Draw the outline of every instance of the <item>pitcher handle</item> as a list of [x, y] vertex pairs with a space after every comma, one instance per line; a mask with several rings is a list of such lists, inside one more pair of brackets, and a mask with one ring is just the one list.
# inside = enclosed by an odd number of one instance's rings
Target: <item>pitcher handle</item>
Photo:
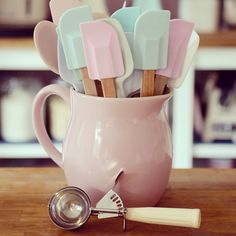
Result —
[[36, 136], [38, 138], [39, 142], [45, 150], [49, 156], [59, 167], [63, 168], [63, 162], [62, 153], [58, 151], [50, 139], [45, 127], [44, 118], [43, 112], [44, 110], [45, 103], [48, 97], [52, 95], [56, 95], [62, 98], [67, 104], [70, 108], [70, 90], [62, 85], [58, 85], [54, 84], [56, 85], [49, 85], [41, 89], [36, 96], [34, 101], [33, 108], [33, 125]]

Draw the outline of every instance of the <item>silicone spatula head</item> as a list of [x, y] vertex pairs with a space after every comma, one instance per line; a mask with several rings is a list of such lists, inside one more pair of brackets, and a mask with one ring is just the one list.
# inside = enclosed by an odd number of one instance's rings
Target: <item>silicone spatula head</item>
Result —
[[183, 66], [189, 40], [191, 36], [193, 30], [194, 24], [190, 22], [182, 20], [183, 19], [175, 19], [170, 21], [169, 35], [168, 54], [168, 59], [167, 66], [166, 68], [161, 70], [157, 70], [156, 74], [161, 75], [167, 77], [171, 79], [175, 79], [179, 77], [182, 71]]
[[162, 9], [162, 7], [160, 1], [160, 0], [133, 0], [133, 6], [139, 6], [141, 8], [143, 12], [149, 10], [158, 10]]
[[117, 96], [120, 97], [125, 97], [124, 86], [123, 88], [123, 83], [133, 72], [134, 66], [132, 54], [130, 49], [129, 44], [124, 31], [121, 25], [116, 19], [110, 18], [106, 18], [102, 20], [108, 23], [112, 26], [113, 26], [116, 31], [118, 35], [120, 44], [121, 46], [125, 71], [124, 75], [121, 76], [116, 78], [115, 83], [116, 81]]
[[34, 34], [33, 39], [34, 37], [34, 43], [39, 54], [42, 59], [49, 68], [51, 70], [58, 75], [57, 51], [57, 40], [56, 25], [49, 21], [40, 21], [36, 26], [34, 30]]
[[75, 72], [74, 74], [73, 71], [68, 69], [66, 65], [66, 61], [64, 51], [61, 43], [59, 39], [58, 41], [58, 49], [57, 47], [58, 53], [58, 68], [60, 76], [63, 80], [71, 84], [75, 89], [81, 93], [84, 93], [83, 83], [81, 79], [82, 78], [78, 78], [78, 73], [76, 74], [77, 76], [75, 76]]
[[80, 6], [82, 7], [78, 7], [67, 10], [61, 17], [59, 23], [57, 30], [61, 43], [62, 43], [66, 59], [68, 69], [79, 69], [85, 67], [86, 67], [86, 63], [83, 51], [83, 47], [81, 38], [79, 25], [84, 22], [88, 22], [93, 20], [91, 10], [89, 6]]
[[158, 11], [149, 11], [145, 12], [139, 16], [137, 20], [135, 25], [134, 36], [134, 59], [135, 69], [147, 70], [151, 70], [162, 69], [166, 67], [167, 63], [168, 48], [169, 28], [170, 12], [166, 10], [162, 10]]
[[140, 93], [140, 86], [142, 82], [143, 75], [143, 71], [141, 70], [134, 70], [131, 76], [125, 80], [124, 85], [124, 89], [126, 97], [131, 96], [129, 95], [139, 90]]
[[177, 88], [181, 86], [187, 74], [196, 54], [197, 50], [199, 46], [200, 39], [198, 34], [194, 31], [193, 31], [191, 35], [190, 39], [188, 43], [187, 50], [184, 61], [182, 70], [180, 75], [177, 79], [173, 80], [168, 80], [167, 86], [170, 88]]
[[141, 13], [141, 11], [140, 7], [127, 7], [119, 9], [111, 15], [111, 17], [117, 20], [122, 26], [124, 31], [127, 32], [134, 32], [134, 28], [136, 21], [138, 17]]
[[124, 67], [121, 48], [117, 32], [111, 25], [105, 22], [101, 21], [94, 21], [92, 22], [84, 23], [80, 24], [80, 29], [82, 38], [89, 76], [92, 79], [96, 79], [100, 80], [110, 78], [115, 78], [124, 75]]
[[78, 6], [81, 5], [81, 1], [79, 0], [51, 0], [49, 3], [49, 5], [53, 21], [56, 25], [58, 25], [61, 15], [67, 10]]
[[114, 19], [116, 19], [121, 25], [123, 29], [126, 34], [131, 51], [133, 51], [133, 47], [134, 31], [135, 24], [137, 19], [141, 13], [141, 8], [139, 7], [124, 7], [126, 8], [122, 8], [113, 13], [111, 17]]

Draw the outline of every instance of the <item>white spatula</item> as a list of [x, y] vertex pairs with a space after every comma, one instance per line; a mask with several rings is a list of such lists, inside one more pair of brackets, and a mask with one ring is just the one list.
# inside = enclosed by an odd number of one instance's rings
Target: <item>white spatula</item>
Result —
[[125, 71], [124, 75], [117, 77], [115, 81], [116, 85], [117, 97], [121, 97], [122, 98], [126, 97], [125, 91], [124, 87], [125, 81], [128, 77], [130, 77], [133, 72], [134, 66], [132, 54], [129, 44], [124, 31], [121, 25], [116, 19], [110, 18], [105, 18], [103, 20], [113, 26], [116, 31], [117, 31], [118, 35], [122, 50], [122, 54], [124, 63]]

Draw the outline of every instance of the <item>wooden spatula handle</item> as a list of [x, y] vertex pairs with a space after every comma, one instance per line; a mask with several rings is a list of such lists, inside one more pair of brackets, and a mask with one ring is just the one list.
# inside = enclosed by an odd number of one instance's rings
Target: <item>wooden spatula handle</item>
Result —
[[141, 97], [152, 96], [154, 95], [154, 85], [155, 71], [153, 70], [144, 70], [144, 73], [142, 81], [141, 91], [141, 95], [140, 95]]
[[185, 227], [198, 228], [200, 227], [201, 217], [200, 209], [192, 209], [170, 208], [156, 208], [152, 207], [154, 208], [128, 208], [125, 217], [128, 221], [129, 220], [146, 223], [155, 224], [178, 226]]
[[168, 79], [167, 77], [160, 75], [156, 75], [155, 80], [155, 85], [154, 94], [156, 95], [160, 95], [164, 94], [164, 92]]
[[86, 67], [85, 68], [81, 68], [80, 70], [82, 77], [85, 93], [85, 94], [93, 96], [98, 96], [97, 89], [96, 90], [96, 85], [95, 81], [89, 78], [88, 71]]
[[107, 97], [116, 98], [116, 91], [115, 78], [110, 78], [106, 79], [101, 79], [102, 88], [104, 97]]

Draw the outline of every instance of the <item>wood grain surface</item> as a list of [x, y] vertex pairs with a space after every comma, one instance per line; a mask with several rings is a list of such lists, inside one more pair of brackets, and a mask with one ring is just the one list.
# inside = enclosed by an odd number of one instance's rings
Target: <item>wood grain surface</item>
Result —
[[236, 169], [226, 170], [200, 169], [184, 170], [174, 170], [172, 171], [169, 183], [164, 195], [157, 206], [166, 207], [195, 208], [200, 208], [202, 212], [202, 223], [200, 229], [192, 229], [176, 227], [144, 224], [145, 223], [128, 222], [128, 227], [125, 233], [122, 230], [122, 219], [118, 218], [99, 220], [92, 216], [84, 227], [74, 231], [64, 231], [53, 225], [49, 219], [47, 209], [48, 198], [55, 192], [66, 185], [62, 169], [51, 167], [53, 168], [0, 168], [0, 236], [35, 236], [39, 235], [46, 236], [89, 235], [159, 235], [157, 236], [166, 235], [183, 236], [188, 235], [203, 236], [214, 235], [221, 236], [236, 235]]

